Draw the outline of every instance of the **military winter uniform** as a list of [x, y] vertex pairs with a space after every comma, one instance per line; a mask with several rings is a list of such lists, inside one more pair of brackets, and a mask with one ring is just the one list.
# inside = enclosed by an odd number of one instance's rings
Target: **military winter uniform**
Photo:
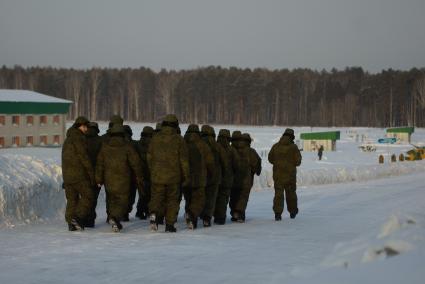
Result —
[[142, 179], [142, 170], [139, 157], [131, 144], [124, 139], [124, 128], [120, 125], [114, 125], [110, 130], [110, 137], [108, 141], [104, 142], [97, 158], [96, 171], [96, 182], [99, 184], [104, 184], [107, 195], [107, 202], [109, 205], [109, 217], [110, 223], [113, 227], [115, 222], [118, 226], [120, 230], [120, 223], [126, 216], [128, 212], [130, 189], [132, 181], [132, 172], [140, 182]]
[[223, 149], [218, 144], [215, 140], [215, 134], [214, 130], [211, 126], [207, 125], [202, 125], [201, 135], [203, 139], [206, 143], [210, 149], [213, 155], [214, 159], [214, 171], [207, 177], [206, 196], [205, 206], [202, 215], [203, 222], [205, 227], [211, 226], [211, 220], [213, 215], [214, 215], [217, 198], [219, 187], [222, 181], [222, 171], [227, 169], [227, 164], [225, 169], [223, 168], [224, 164], [223, 158], [225, 154]]
[[149, 213], [148, 205], [150, 200], [151, 194], [151, 184], [150, 173], [147, 162], [147, 154], [148, 148], [152, 138], [154, 131], [152, 127], [146, 125], [141, 133], [141, 137], [137, 145], [138, 152], [141, 159], [144, 179], [143, 182], [143, 190], [139, 187], [138, 193], [139, 197], [137, 207], [136, 217], [138, 217], [141, 219], [146, 219]]
[[151, 215], [151, 229], [156, 229], [157, 216], [165, 216], [166, 224], [166, 231], [175, 232], [174, 224], [176, 223], [179, 209], [179, 200], [181, 183], [185, 185], [189, 182], [189, 162], [187, 146], [183, 138], [175, 132], [178, 125], [178, 119], [173, 115], [167, 115], [164, 119], [161, 131], [154, 135], [149, 146], [147, 156], [148, 166], [150, 170], [152, 187], [151, 188], [151, 199], [149, 204], [149, 208]]
[[214, 223], [219, 224], [225, 224], [227, 208], [229, 201], [234, 179], [234, 174], [237, 170], [239, 166], [239, 157], [235, 149], [230, 146], [230, 131], [226, 129], [221, 129], [218, 136], [217, 142], [224, 152], [222, 159], [225, 163], [222, 163], [226, 169], [222, 171], [222, 181], [219, 187], [216, 203], [214, 215]]
[[232, 138], [232, 146], [237, 150], [239, 157], [240, 164], [238, 169], [235, 175], [234, 184], [232, 190], [230, 204], [232, 219], [232, 221], [236, 221], [243, 222], [250, 191], [252, 187], [251, 167], [250, 158], [251, 154], [247, 143], [244, 139], [241, 133], [238, 131], [233, 133]]
[[268, 158], [269, 162], [273, 165], [273, 177], [275, 189], [275, 195], [273, 203], [273, 208], [276, 220], [280, 220], [284, 205], [284, 191], [286, 196], [286, 201], [288, 209], [292, 218], [294, 218], [298, 212], [296, 189], [296, 169], [301, 163], [301, 155], [297, 146], [293, 143], [294, 133], [292, 129], [286, 129], [284, 134], [278, 143], [274, 145], [269, 153]]
[[253, 185], [254, 175], [260, 175], [261, 171], [261, 159], [258, 154], [254, 149], [250, 147], [251, 141], [251, 137], [246, 133], [240, 136], [239, 146], [238, 151], [243, 158], [248, 164], [249, 179], [240, 189], [238, 198], [236, 204], [236, 208], [237, 214], [236, 218], [240, 222], [245, 222], [245, 214], [251, 190]]
[[[136, 191], [137, 193], [139, 187], [142, 187], [137, 184], [136, 176], [133, 172], [132, 175], [130, 190], [129, 203], [128, 213], [131, 213], [134, 204], [136, 199]], [[133, 132], [132, 131], [131, 127], [128, 125], [124, 125], [125, 135], [125, 140], [130, 143], [134, 150], [138, 153], [138, 142], [132, 139]], [[127, 214], [126, 218], [124, 218], [124, 221], [129, 221], [129, 214]], [[138, 154], [139, 158], [140, 160], [140, 154], [139, 156]]]
[[[90, 122], [88, 126], [88, 131], [86, 135], [87, 139], [88, 150], [88, 154], [94, 170], [95, 169], [97, 156], [100, 150], [102, 143], [102, 138], [98, 135], [99, 131], [98, 124], [95, 122]], [[96, 216], [96, 209], [98, 197], [100, 192], [100, 188], [96, 185], [93, 187], [94, 197], [94, 201], [91, 210], [91, 212], [87, 218], [85, 226], [89, 227], [94, 227]]]
[[84, 228], [84, 224], [91, 211], [94, 200], [93, 188], [95, 185], [94, 170], [87, 151], [87, 141], [85, 135], [79, 128], [82, 125], [86, 125], [90, 122], [84, 117], [78, 117], [72, 127], [67, 131], [67, 135], [62, 150], [62, 170], [67, 203], [66, 207], [65, 218], [69, 225], [69, 229], [71, 230]]
[[[119, 125], [123, 126], [123, 122], [124, 122], [123, 118], [119, 115], [112, 115], [109, 123], [108, 128], [105, 134], [101, 136], [103, 144], [109, 141], [110, 136], [110, 132], [111, 128], [115, 125]], [[109, 222], [109, 206], [107, 194], [108, 196], [108, 194], [105, 190], [106, 200], [106, 212], [108, 217], [107, 218], [107, 222]]]
[[214, 159], [211, 151], [209, 148], [201, 138], [198, 125], [189, 125], [188, 129], [184, 137], [187, 145], [189, 155], [190, 175], [190, 179], [189, 184], [185, 187], [183, 189], [185, 200], [186, 221], [189, 227], [193, 229], [197, 227], [197, 220], [204, 208], [205, 204], [205, 189], [207, 182], [207, 175], [212, 173], [214, 170]]

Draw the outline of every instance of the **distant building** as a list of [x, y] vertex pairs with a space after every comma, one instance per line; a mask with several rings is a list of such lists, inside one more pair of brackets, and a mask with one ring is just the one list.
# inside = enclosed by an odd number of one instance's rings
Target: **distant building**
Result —
[[26, 90], [16, 90], [0, 89], [0, 148], [5, 147], [47, 146], [57, 146], [62, 145], [65, 138], [65, 131], [66, 117], [71, 101], [57, 98]]
[[390, 138], [396, 138], [397, 140], [398, 141], [408, 143], [412, 142], [411, 141], [411, 136], [413, 132], [414, 134], [414, 127], [397, 127], [395, 128], [388, 128], [386, 131], [386, 136]]
[[303, 144], [303, 151], [317, 151], [322, 144], [324, 151], [335, 151], [336, 149], [336, 141], [340, 139], [340, 131], [331, 131], [329, 132], [317, 132], [305, 133], [301, 133], [300, 137], [303, 141], [302, 146]]

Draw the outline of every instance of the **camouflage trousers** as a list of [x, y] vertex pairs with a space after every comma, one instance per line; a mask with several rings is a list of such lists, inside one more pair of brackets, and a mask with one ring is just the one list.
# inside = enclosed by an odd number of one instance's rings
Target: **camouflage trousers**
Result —
[[151, 191], [151, 199], [149, 205], [150, 214], [154, 213], [158, 217], [165, 216], [166, 224], [173, 225], [176, 223], [180, 205], [179, 201], [180, 191], [180, 184], [171, 184], [167, 185], [159, 184], [152, 184]]
[[211, 219], [214, 213], [219, 188], [219, 184], [213, 184], [211, 185], [207, 185], [205, 189], [205, 196], [206, 196], [204, 209], [202, 213], [202, 218], [207, 218]]
[[85, 222], [87, 218], [91, 213], [94, 201], [94, 192], [91, 185], [88, 181], [77, 182], [79, 183], [67, 184], [64, 185], [65, 189], [65, 193], [67, 201], [66, 208], [65, 216], [66, 222], [70, 223], [71, 219], [75, 218], [79, 221]]
[[93, 188], [93, 201], [92, 205], [90, 209], [90, 212], [87, 217], [87, 223], [94, 222], [97, 216], [96, 211], [97, 204], [98, 198], [100, 191], [100, 189], [96, 186], [94, 187]]
[[143, 184], [143, 188], [138, 188], [138, 196], [137, 209], [137, 213], [140, 214], [145, 213], [147, 216], [149, 213], [149, 207], [148, 207], [151, 197], [151, 185], [149, 181], [144, 181]]
[[136, 192], [138, 191], [138, 187], [135, 182], [134, 184], [133, 181], [131, 184], [129, 196], [128, 208], [128, 212], [129, 214], [132, 210], [135, 203], [136, 197]]
[[183, 190], [185, 201], [185, 211], [186, 213], [190, 213], [192, 217], [197, 218], [200, 216], [204, 208], [205, 204], [205, 188], [203, 187], [187, 187], [183, 189]]
[[233, 212], [237, 211], [238, 212], [244, 216], [245, 216], [245, 213], [249, 199], [250, 193], [252, 186], [245, 186], [239, 189], [239, 196], [237, 197], [236, 204], [235, 204]]
[[107, 210], [109, 218], [113, 218], [121, 222], [128, 213], [129, 203], [130, 197], [130, 188], [125, 189], [121, 188], [109, 188], [106, 184], [105, 186]]
[[282, 214], [284, 207], [284, 200], [286, 196], [286, 202], [288, 210], [290, 213], [294, 213], [298, 210], [297, 203], [296, 185], [295, 181], [290, 183], [280, 184], [275, 184], [275, 194], [273, 202], [273, 210], [275, 214]]
[[220, 186], [219, 189], [216, 201], [214, 216], [215, 219], [226, 219], [227, 208], [230, 198], [231, 189], [230, 187]]

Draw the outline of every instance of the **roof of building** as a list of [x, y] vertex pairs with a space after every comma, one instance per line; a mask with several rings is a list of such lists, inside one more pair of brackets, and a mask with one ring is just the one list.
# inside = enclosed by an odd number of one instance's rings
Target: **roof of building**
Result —
[[414, 127], [398, 127], [394, 128], [389, 128], [385, 131], [388, 133], [407, 133], [411, 134], [414, 133]]
[[300, 138], [304, 140], [339, 140], [340, 138], [340, 131], [330, 131], [328, 132], [318, 132], [302, 133], [300, 134]]
[[36, 92], [24, 90], [14, 90], [0, 89], [0, 114], [64, 114], [68, 112], [71, 101], [49, 96], [41, 94]]
[[58, 98], [27, 90], [20, 90], [4, 89], [0, 89], [0, 102], [23, 102], [46, 103], [67, 103], [69, 104], [73, 102], [68, 100]]

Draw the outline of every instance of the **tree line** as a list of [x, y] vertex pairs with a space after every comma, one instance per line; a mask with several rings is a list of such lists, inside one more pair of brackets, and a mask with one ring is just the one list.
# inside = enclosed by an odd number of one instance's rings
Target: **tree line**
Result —
[[148, 68], [94, 68], [82, 70], [46, 67], [32, 67], [24, 68], [20, 66], [9, 67], [3, 66], [0, 70], [0, 89], [26, 89], [73, 101], [68, 114], [68, 120], [83, 114], [93, 120], [108, 120], [111, 114], [119, 114], [129, 121], [156, 122], [168, 113], [175, 113], [181, 122], [200, 123], [263, 125], [320, 126], [364, 126], [373, 127], [412, 126], [425, 127], [425, 68], [420, 69], [414, 68], [408, 71], [387, 70], [374, 74], [369, 73], [358, 67], [347, 68], [343, 70], [317, 71], [309, 69], [280, 70], [227, 68], [216, 66], [179, 71], [163, 70], [156, 72]]

